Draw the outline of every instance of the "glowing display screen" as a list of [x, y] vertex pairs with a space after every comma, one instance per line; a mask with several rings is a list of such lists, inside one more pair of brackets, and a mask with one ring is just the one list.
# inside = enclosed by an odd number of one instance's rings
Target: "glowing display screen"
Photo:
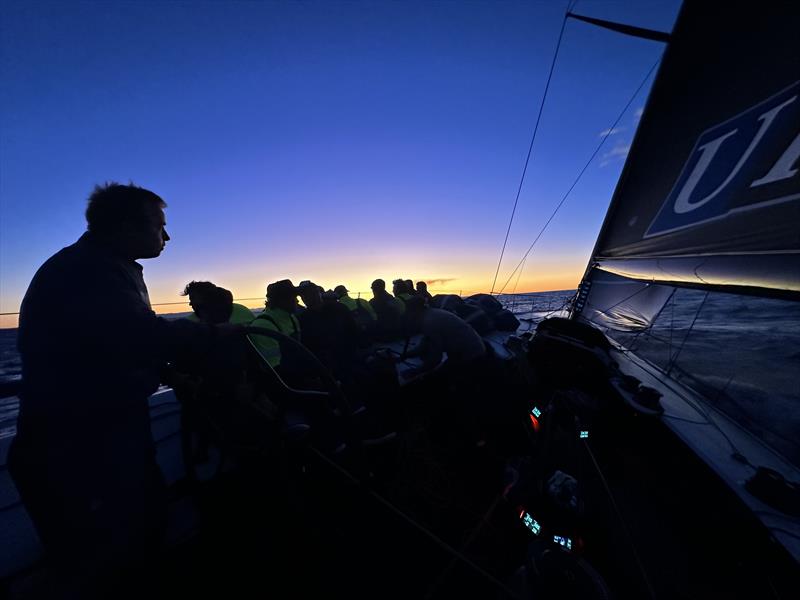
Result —
[[579, 435], [580, 439], [587, 439], [589, 436], [589, 431], [587, 430], [581, 430]]
[[522, 511], [521, 518], [526, 527], [535, 535], [539, 534], [541, 530], [541, 526], [529, 513]]
[[532, 411], [531, 409], [531, 413], [534, 417], [538, 417], [537, 418], [541, 416], [541, 410], [537, 407], [533, 407]]
[[567, 550], [572, 550], [572, 542], [571, 538], [554, 535], [553, 541], [561, 546]]

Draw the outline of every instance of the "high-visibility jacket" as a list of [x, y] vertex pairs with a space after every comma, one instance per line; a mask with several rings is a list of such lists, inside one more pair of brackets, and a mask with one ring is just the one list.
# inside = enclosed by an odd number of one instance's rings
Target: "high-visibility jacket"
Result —
[[371, 305], [365, 300], [360, 298], [354, 299], [345, 294], [339, 298], [339, 302], [344, 305], [353, 313], [359, 312], [367, 316], [370, 320], [374, 321], [377, 319], [377, 315]]
[[398, 306], [399, 304], [401, 314], [405, 314], [406, 305], [407, 301], [411, 299], [412, 295], [404, 292], [399, 294], [395, 296]]
[[[228, 322], [234, 324], [248, 325], [253, 321], [254, 316], [251, 310], [244, 306], [233, 302], [232, 308], [232, 312]], [[199, 322], [197, 315], [193, 313], [187, 317], [187, 319], [194, 322]]]
[[254, 314], [250, 309], [240, 304], [234, 303], [232, 313], [229, 322], [233, 324], [249, 325], [254, 319]]
[[[278, 332], [300, 341], [300, 326], [296, 316], [282, 309], [268, 307], [256, 317], [250, 325]], [[273, 368], [281, 364], [281, 352], [279, 344], [276, 340], [263, 336], [253, 335], [249, 337], [261, 355]]]

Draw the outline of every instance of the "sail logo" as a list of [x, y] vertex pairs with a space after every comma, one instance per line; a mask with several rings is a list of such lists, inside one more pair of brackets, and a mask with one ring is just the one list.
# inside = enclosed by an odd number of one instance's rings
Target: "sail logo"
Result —
[[651, 237], [726, 218], [732, 214], [776, 204], [800, 199], [800, 164], [800, 80], [777, 94], [724, 122], [704, 131], [699, 137], [677, 181], [644, 237]]

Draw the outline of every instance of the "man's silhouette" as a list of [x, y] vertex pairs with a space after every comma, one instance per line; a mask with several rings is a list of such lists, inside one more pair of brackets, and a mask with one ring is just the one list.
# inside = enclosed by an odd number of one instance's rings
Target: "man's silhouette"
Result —
[[17, 435], [10, 452], [9, 469], [60, 582], [57, 594], [67, 597], [88, 597], [105, 593], [104, 587], [125, 569], [140, 567], [152, 554], [164, 530], [166, 509], [165, 483], [156, 463], [147, 397], [158, 389], [160, 368], [184, 349], [207, 351], [218, 332], [212, 327], [183, 320], [167, 321], [153, 314], [138, 259], [158, 257], [170, 238], [165, 229], [164, 201], [153, 192], [131, 185], [111, 184], [97, 187], [90, 197], [86, 214], [88, 229], [78, 241], [49, 258], [35, 274], [22, 303], [18, 339], [23, 377]]

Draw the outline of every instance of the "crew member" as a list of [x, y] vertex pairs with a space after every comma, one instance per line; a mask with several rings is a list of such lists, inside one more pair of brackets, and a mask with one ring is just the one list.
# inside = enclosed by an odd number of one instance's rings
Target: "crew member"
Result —
[[384, 280], [380, 279], [376, 279], [371, 285], [373, 297], [369, 302], [376, 314], [377, 318], [377, 325], [376, 332], [379, 336], [387, 339], [391, 339], [399, 336], [401, 328], [401, 317], [404, 309], [401, 301], [395, 298], [386, 291], [386, 285]]
[[483, 340], [471, 326], [458, 316], [445, 310], [427, 307], [420, 297], [409, 300], [406, 320], [411, 331], [420, 332], [423, 337], [418, 346], [407, 352], [403, 358], [417, 356], [421, 357], [423, 365], [416, 372], [421, 373], [438, 367], [446, 353], [446, 360], [443, 366], [451, 374], [467, 373], [475, 362], [484, 357], [486, 352]]
[[427, 288], [427, 283], [424, 281], [418, 281], [416, 285], [417, 294], [416, 295], [423, 298], [426, 305], [430, 305], [433, 299]]
[[[266, 329], [278, 332], [300, 341], [301, 337], [301, 328], [298, 319], [294, 314], [297, 307], [297, 290], [290, 280], [284, 279], [268, 285], [266, 297], [266, 309], [252, 321], [252, 326]], [[281, 349], [278, 341], [262, 335], [251, 335], [252, 341], [263, 358], [274, 368], [278, 367], [281, 363]]]
[[349, 309], [356, 321], [362, 333], [369, 333], [375, 326], [377, 319], [375, 311], [368, 301], [361, 298], [353, 299], [348, 295], [349, 291], [344, 285], [339, 285], [334, 288], [334, 292], [338, 298], [339, 302]]
[[201, 281], [192, 281], [186, 285], [181, 295], [188, 296], [190, 305], [194, 312], [186, 318], [191, 321], [215, 324], [228, 322], [235, 324], [248, 325], [253, 321], [254, 316], [251, 310], [240, 304], [234, 303], [232, 294], [229, 290], [217, 286], [211, 282]]
[[[131, 569], [140, 570], [134, 581], [142, 581], [145, 562], [156, 554], [166, 520], [165, 482], [156, 462], [147, 398], [158, 388], [162, 365], [185, 352], [206, 353], [220, 333], [241, 333], [241, 329], [225, 325], [218, 329], [207, 325], [157, 317], [152, 310], [141, 267], [135, 260], [158, 257], [170, 238], [165, 229], [164, 202], [157, 194], [137, 186], [112, 183], [96, 187], [89, 199], [86, 214], [88, 229], [77, 242], [56, 253], [38, 269], [22, 302], [18, 340], [23, 375], [17, 435], [12, 444], [8, 462], [10, 472], [54, 570], [58, 597], [105, 597], [114, 578]], [[53, 302], [58, 303], [60, 318], [53, 318]]]
[[299, 318], [303, 333], [303, 344], [340, 380], [350, 373], [356, 360], [359, 332], [356, 322], [350, 311], [346, 306], [335, 301], [325, 301], [320, 287], [309, 281], [302, 281], [297, 289], [307, 309]]
[[413, 289], [410, 290], [406, 281], [402, 279], [397, 279], [393, 281], [393, 294], [396, 299], [400, 301], [400, 306], [402, 307], [401, 314], [405, 312], [407, 302], [414, 296], [410, 293]]

